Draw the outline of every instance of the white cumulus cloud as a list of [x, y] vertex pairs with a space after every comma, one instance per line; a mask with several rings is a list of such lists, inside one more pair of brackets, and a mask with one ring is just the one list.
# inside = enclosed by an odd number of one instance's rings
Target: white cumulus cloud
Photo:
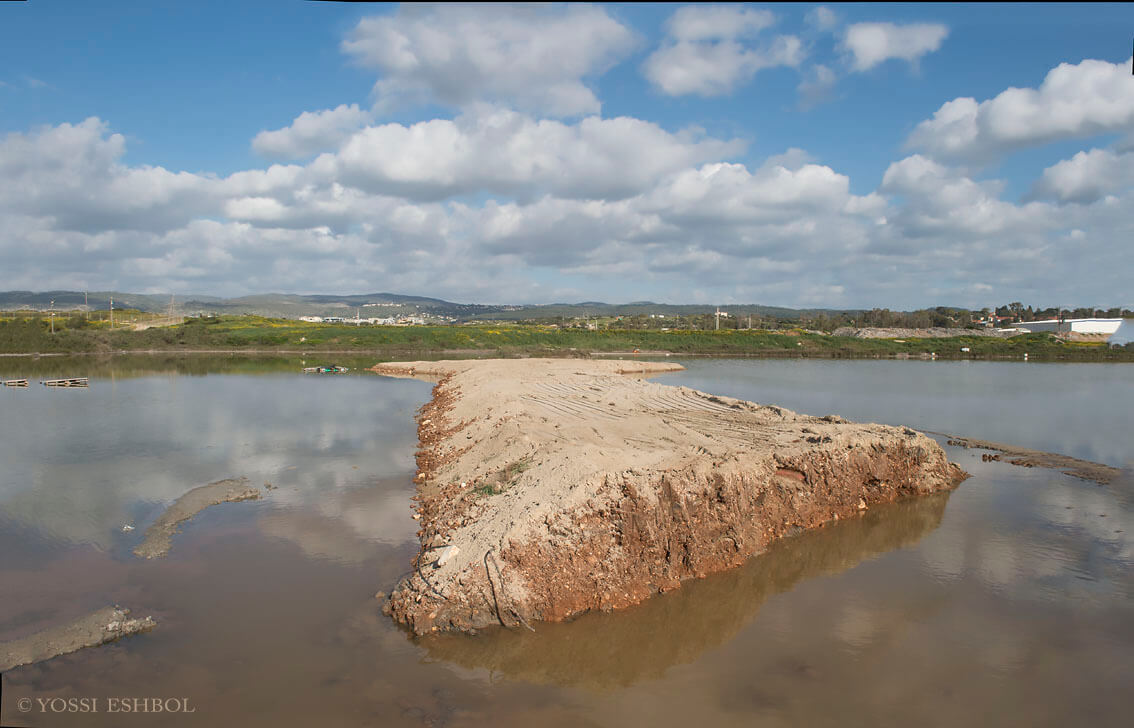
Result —
[[913, 155], [890, 165], [884, 175], [880, 192], [905, 195], [905, 204], [889, 223], [900, 227], [906, 236], [917, 238], [936, 235], [955, 235], [958, 239], [970, 236], [989, 236], [1011, 230], [1020, 232], [1037, 229], [1046, 225], [1050, 209], [1040, 203], [1022, 207], [1000, 199], [1002, 185], [996, 182], [977, 182], [958, 171], [920, 155]]
[[844, 50], [849, 53], [853, 71], [866, 71], [890, 59], [899, 59], [914, 63], [921, 57], [940, 48], [949, 31], [945, 25], [932, 23], [920, 23], [901, 25], [888, 22], [867, 22], [853, 24], [847, 27], [841, 43]]
[[636, 41], [633, 33], [598, 6], [472, 6], [454, 5], [430, 8], [404, 6], [391, 16], [363, 18], [342, 43], [343, 50], [364, 66], [382, 73], [375, 87], [380, 104], [435, 102], [460, 107], [479, 102], [505, 103], [527, 110], [561, 117], [599, 112], [601, 103], [583, 80], [602, 73], [632, 50]]
[[172, 172], [161, 167], [146, 166], [128, 167], [119, 162], [125, 151], [125, 139], [121, 134], [110, 134], [106, 123], [94, 116], [76, 124], [65, 123], [24, 133], [11, 133], [0, 142], [0, 210], [51, 219], [57, 229], [88, 231], [119, 229], [160, 230], [183, 224], [197, 215], [209, 214], [217, 209], [214, 179], [185, 172]]
[[817, 6], [807, 13], [804, 20], [810, 25], [820, 31], [831, 31], [838, 23], [838, 17], [834, 11], [825, 6]]
[[1110, 133], [1134, 132], [1134, 77], [1129, 73], [1133, 59], [1118, 64], [1089, 59], [1076, 64], [1063, 63], [1049, 71], [1039, 88], [1009, 88], [993, 98], [981, 102], [965, 97], [954, 99], [942, 105], [932, 118], [919, 123], [907, 142], [908, 148], [924, 150], [935, 157], [973, 161], [985, 160], [1020, 148], [1039, 145], [1062, 139]]
[[279, 291], [401, 291], [483, 302], [525, 302], [569, 298], [762, 301], [793, 305], [914, 307], [942, 301], [963, 305], [987, 305], [989, 276], [995, 275], [997, 295], [1009, 299], [1078, 301], [1087, 290], [1104, 302], [1127, 291], [1134, 249], [1114, 242], [1134, 239], [1134, 189], [1123, 152], [1093, 150], [1055, 165], [1036, 183], [1046, 197], [1021, 204], [1005, 199], [1001, 182], [973, 180], [963, 169], [918, 153], [891, 164], [878, 190], [856, 195], [849, 177], [794, 147], [754, 165], [738, 163], [731, 143], [667, 131], [642, 119], [589, 117], [569, 124], [496, 108], [481, 108], [454, 119], [374, 126], [358, 131], [339, 148], [305, 164], [274, 165], [219, 177], [125, 164], [125, 140], [97, 118], [9, 135], [0, 141], [0, 250], [10, 288], [106, 288], [227, 294]]
[[830, 68], [822, 64], [816, 64], [804, 75], [797, 88], [799, 96], [801, 108], [808, 109], [822, 102], [831, 95], [837, 80], [837, 74]]
[[667, 38], [643, 65], [644, 75], [661, 91], [672, 96], [690, 94], [713, 96], [729, 93], [738, 86], [751, 80], [759, 70], [780, 66], [797, 67], [806, 55], [801, 39], [793, 35], [780, 35], [768, 42], [758, 42], [760, 33], [776, 21], [770, 11], [734, 6], [691, 5], [679, 8], [667, 22]]
[[259, 154], [265, 157], [279, 159], [299, 159], [334, 148], [352, 133], [372, 120], [371, 112], [360, 109], [357, 104], [344, 104], [332, 109], [302, 113], [288, 126], [280, 129], [260, 132], [253, 138], [252, 147]]
[[709, 5], [690, 5], [679, 8], [668, 20], [667, 27], [670, 37], [680, 41], [706, 41], [752, 35], [774, 24], [775, 16], [771, 11], [731, 5]]
[[506, 109], [480, 108], [452, 120], [436, 119], [407, 126], [392, 124], [369, 127], [354, 134], [335, 155], [325, 155], [313, 165], [351, 185], [373, 192], [417, 199], [438, 199], [480, 192], [536, 197], [547, 191], [566, 198], [623, 198], [650, 187], [658, 178], [696, 163], [723, 158], [743, 150], [743, 144], [684, 134], [671, 134], [652, 123], [628, 117], [608, 119], [588, 117], [571, 124], [553, 120], [540, 120]]
[[1103, 148], [1083, 151], [1044, 170], [1041, 177], [1033, 187], [1031, 197], [1039, 199], [1054, 199], [1064, 202], [1087, 203], [1095, 202], [1107, 195], [1134, 188], [1134, 152], [1118, 153]]

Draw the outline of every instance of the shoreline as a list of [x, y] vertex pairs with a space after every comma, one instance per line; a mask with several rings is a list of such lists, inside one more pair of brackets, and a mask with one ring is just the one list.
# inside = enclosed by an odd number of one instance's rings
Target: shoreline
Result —
[[874, 352], [759, 350], [746, 352], [696, 351], [579, 351], [571, 348], [518, 350], [470, 349], [323, 349], [196, 348], [192, 349], [125, 349], [106, 351], [28, 352], [0, 352], [0, 358], [16, 359], [23, 358], [35, 359], [69, 357], [110, 358], [120, 356], [225, 355], [230, 356], [294, 356], [315, 357], [336, 355], [345, 356], [398, 358], [404, 356], [467, 357], [471, 359], [514, 359], [537, 358], [580, 359], [639, 358], [646, 360], [653, 358], [788, 359], [910, 361], [975, 361], [1080, 364], [1134, 364], [1134, 358], [1109, 358], [1064, 356], [1030, 355], [999, 353], [978, 354], [945, 352], [933, 354], [913, 354], [902, 352]]

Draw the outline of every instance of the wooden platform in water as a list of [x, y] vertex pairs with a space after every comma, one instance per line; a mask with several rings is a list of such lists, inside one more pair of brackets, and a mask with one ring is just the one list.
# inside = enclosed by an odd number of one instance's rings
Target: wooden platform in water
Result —
[[79, 377], [77, 378], [70, 378], [47, 380], [42, 380], [41, 384], [50, 387], [89, 387], [89, 379], [86, 377]]
[[12, 379], [10, 380], [4, 380], [3, 382], [4, 386], [11, 387], [28, 387], [28, 379]]

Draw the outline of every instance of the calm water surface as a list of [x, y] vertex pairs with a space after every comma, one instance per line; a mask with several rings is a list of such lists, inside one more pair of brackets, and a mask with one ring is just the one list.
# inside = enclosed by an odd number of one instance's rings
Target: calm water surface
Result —
[[[698, 581], [630, 610], [525, 631], [410, 639], [379, 612], [373, 592], [391, 588], [417, 549], [411, 517], [415, 409], [429, 398], [428, 384], [363, 375], [315, 377], [296, 374], [300, 361], [199, 360], [186, 364], [136, 358], [100, 363], [2, 362], [5, 376], [59, 376], [61, 367], [82, 366], [93, 376], [90, 390], [0, 390], [0, 640], [20, 636], [113, 602], [159, 620], [154, 632], [3, 674], [2, 723], [17, 726], [291, 725], [604, 726], [645, 725], [1127, 725], [1134, 698], [1134, 504], [1129, 427], [1134, 399], [1134, 368], [1128, 365], [766, 360], [690, 360], [688, 371], [658, 380], [784, 406], [797, 411], [900, 424], [1066, 453], [1127, 468], [1124, 479], [1106, 488], [1048, 471], [981, 462], [979, 452], [947, 447], [948, 455], [974, 476], [952, 493], [872, 509], [863, 517], [786, 540], [738, 570]], [[185, 524], [167, 558], [143, 563], [129, 553], [151, 521], [186, 489], [240, 475], [276, 486], [262, 500], [212, 507]], [[195, 714], [124, 715], [18, 712], [18, 699], [118, 697], [188, 697]]]

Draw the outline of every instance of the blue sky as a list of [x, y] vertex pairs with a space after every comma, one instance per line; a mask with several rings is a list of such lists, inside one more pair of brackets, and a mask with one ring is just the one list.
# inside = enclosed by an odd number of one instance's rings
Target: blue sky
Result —
[[0, 245], [8, 262], [0, 288], [86, 288], [231, 295], [259, 292], [398, 292], [489, 302], [640, 299], [833, 307], [987, 305], [1019, 300], [1038, 304], [1129, 305], [1134, 217], [1134, 79], [1129, 70], [1134, 13], [1130, 5], [609, 5], [441, 7], [297, 2], [163, 4], [138, 2], [52, 2], [0, 3]]

